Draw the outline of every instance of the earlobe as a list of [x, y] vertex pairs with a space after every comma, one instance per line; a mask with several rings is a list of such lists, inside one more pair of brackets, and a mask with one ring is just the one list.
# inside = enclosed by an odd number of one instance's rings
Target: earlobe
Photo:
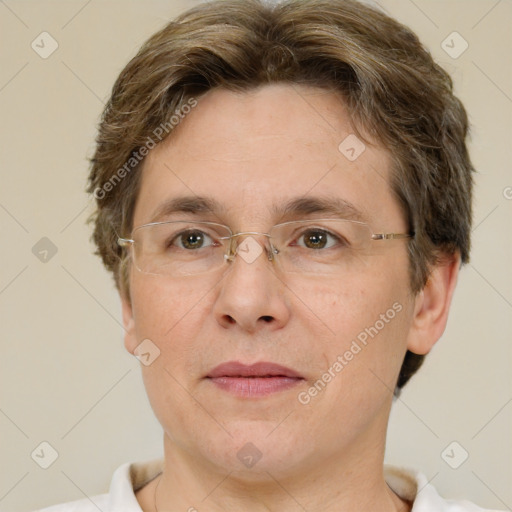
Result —
[[414, 313], [408, 339], [407, 347], [411, 352], [423, 355], [428, 353], [444, 332], [446, 325], [450, 306], [457, 280], [460, 264], [460, 255], [458, 254], [443, 257], [439, 263], [434, 266], [424, 287], [416, 296]]
[[126, 349], [132, 356], [137, 345], [137, 341], [135, 329], [135, 324], [132, 306], [131, 302], [125, 293], [121, 293], [122, 313], [123, 322], [123, 326], [125, 331], [124, 338], [124, 344]]

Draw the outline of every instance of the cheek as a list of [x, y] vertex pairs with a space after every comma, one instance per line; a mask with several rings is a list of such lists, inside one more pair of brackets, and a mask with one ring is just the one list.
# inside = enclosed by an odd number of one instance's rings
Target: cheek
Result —
[[132, 302], [136, 328], [138, 337], [153, 337], [161, 342], [166, 342], [169, 336], [172, 336], [173, 331], [178, 331], [186, 325], [189, 329], [195, 325], [193, 318], [201, 308], [201, 301], [205, 292], [198, 287], [184, 285], [179, 288], [167, 278], [159, 276], [142, 276], [136, 275], [132, 280], [131, 288], [132, 292]]
[[385, 272], [385, 266], [380, 266], [380, 271], [372, 272], [368, 279], [360, 280], [353, 279], [339, 284], [337, 292], [333, 292], [332, 286], [318, 296], [318, 308], [330, 329], [330, 343], [325, 345], [325, 367], [341, 377], [332, 388], [352, 389], [356, 395], [362, 399], [375, 391], [389, 393], [394, 389], [396, 379], [406, 350], [407, 336], [411, 322], [413, 307], [413, 298], [408, 287], [403, 285], [408, 282], [407, 263], [392, 276]]
[[[175, 394], [179, 397], [179, 383], [185, 384], [190, 376], [196, 375], [203, 356], [204, 347], [207, 342], [203, 334], [208, 312], [211, 307], [211, 297], [203, 287], [183, 285], [179, 288], [165, 279], [144, 276], [132, 280], [132, 302], [135, 321], [135, 329], [138, 342], [149, 338], [158, 348], [161, 353], [150, 367], [142, 367], [144, 377], [149, 392], [152, 387], [176, 387]], [[153, 368], [160, 369], [160, 372], [151, 372]]]
[[303, 317], [298, 321], [306, 320], [305, 324], [310, 331], [317, 330], [316, 335], [325, 332], [327, 341], [342, 348], [344, 344], [372, 325], [379, 319], [379, 315], [386, 312], [399, 299], [398, 291], [387, 285], [378, 281], [378, 277], [347, 276], [343, 279], [312, 283], [305, 282], [300, 285], [290, 287], [296, 299], [297, 306], [294, 311], [296, 317]]
[[188, 376], [197, 374], [197, 365], [201, 358], [201, 327], [204, 323], [206, 302], [205, 291], [199, 287], [185, 286], [179, 290], [164, 278], [158, 277], [134, 275], [131, 282], [132, 302], [136, 334], [138, 342], [149, 339], [158, 347], [159, 354], [150, 365], [141, 365], [142, 375], [149, 401], [156, 416], [171, 437], [181, 432], [181, 425], [192, 423], [189, 419], [199, 414], [194, 401], [190, 399]]

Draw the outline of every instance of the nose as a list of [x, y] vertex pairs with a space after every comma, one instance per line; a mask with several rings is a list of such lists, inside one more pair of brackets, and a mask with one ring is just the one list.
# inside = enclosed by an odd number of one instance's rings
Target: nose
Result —
[[270, 249], [267, 241], [264, 237], [253, 234], [237, 240], [236, 254], [231, 257], [227, 263], [229, 267], [223, 277], [217, 298], [214, 307], [214, 314], [217, 321], [223, 328], [238, 329], [251, 333], [264, 329], [269, 330], [276, 330], [283, 327], [289, 321], [290, 313], [285, 286], [277, 274], [268, 256]]

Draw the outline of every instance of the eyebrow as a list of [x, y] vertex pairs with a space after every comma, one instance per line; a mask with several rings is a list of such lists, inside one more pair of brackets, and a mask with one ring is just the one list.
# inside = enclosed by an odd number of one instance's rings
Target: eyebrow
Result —
[[272, 210], [274, 214], [284, 217], [288, 217], [301, 215], [305, 216], [315, 214], [325, 214], [348, 220], [364, 221], [365, 219], [361, 211], [348, 201], [337, 197], [326, 196], [328, 197], [303, 196], [289, 201], [283, 205], [277, 206], [275, 204]]
[[213, 214], [223, 212], [224, 209], [220, 203], [213, 198], [197, 196], [183, 196], [170, 199], [162, 203], [155, 211], [151, 218], [151, 222], [157, 222], [173, 214], [178, 213], [207, 214]]
[[[298, 198], [294, 198], [283, 204], [274, 204], [271, 208], [271, 213], [282, 220], [292, 217], [320, 214], [329, 215], [349, 220], [365, 221], [365, 217], [360, 210], [347, 200], [336, 197], [326, 196], [303, 196]], [[167, 200], [157, 207], [150, 222], [158, 222], [176, 213], [188, 213], [196, 215], [202, 215], [207, 214], [219, 216], [227, 210], [218, 201], [210, 197], [200, 196], [182, 196]]]

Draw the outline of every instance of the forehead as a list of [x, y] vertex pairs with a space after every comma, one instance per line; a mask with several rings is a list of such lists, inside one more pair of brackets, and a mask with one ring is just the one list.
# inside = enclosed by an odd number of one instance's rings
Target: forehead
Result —
[[305, 86], [277, 84], [265, 86], [246, 92], [236, 92], [217, 88], [198, 99], [198, 103], [166, 139], [147, 155], [142, 172], [142, 180], [135, 212], [134, 225], [155, 221], [168, 205], [194, 196], [209, 199], [224, 222], [233, 224], [233, 220], [246, 225], [276, 221], [287, 205], [302, 198], [313, 198], [345, 203], [354, 210], [353, 214], [370, 222], [377, 217], [390, 222], [401, 215], [389, 185], [390, 154], [375, 144], [364, 143], [356, 137], [348, 114], [340, 97], [333, 92]]

